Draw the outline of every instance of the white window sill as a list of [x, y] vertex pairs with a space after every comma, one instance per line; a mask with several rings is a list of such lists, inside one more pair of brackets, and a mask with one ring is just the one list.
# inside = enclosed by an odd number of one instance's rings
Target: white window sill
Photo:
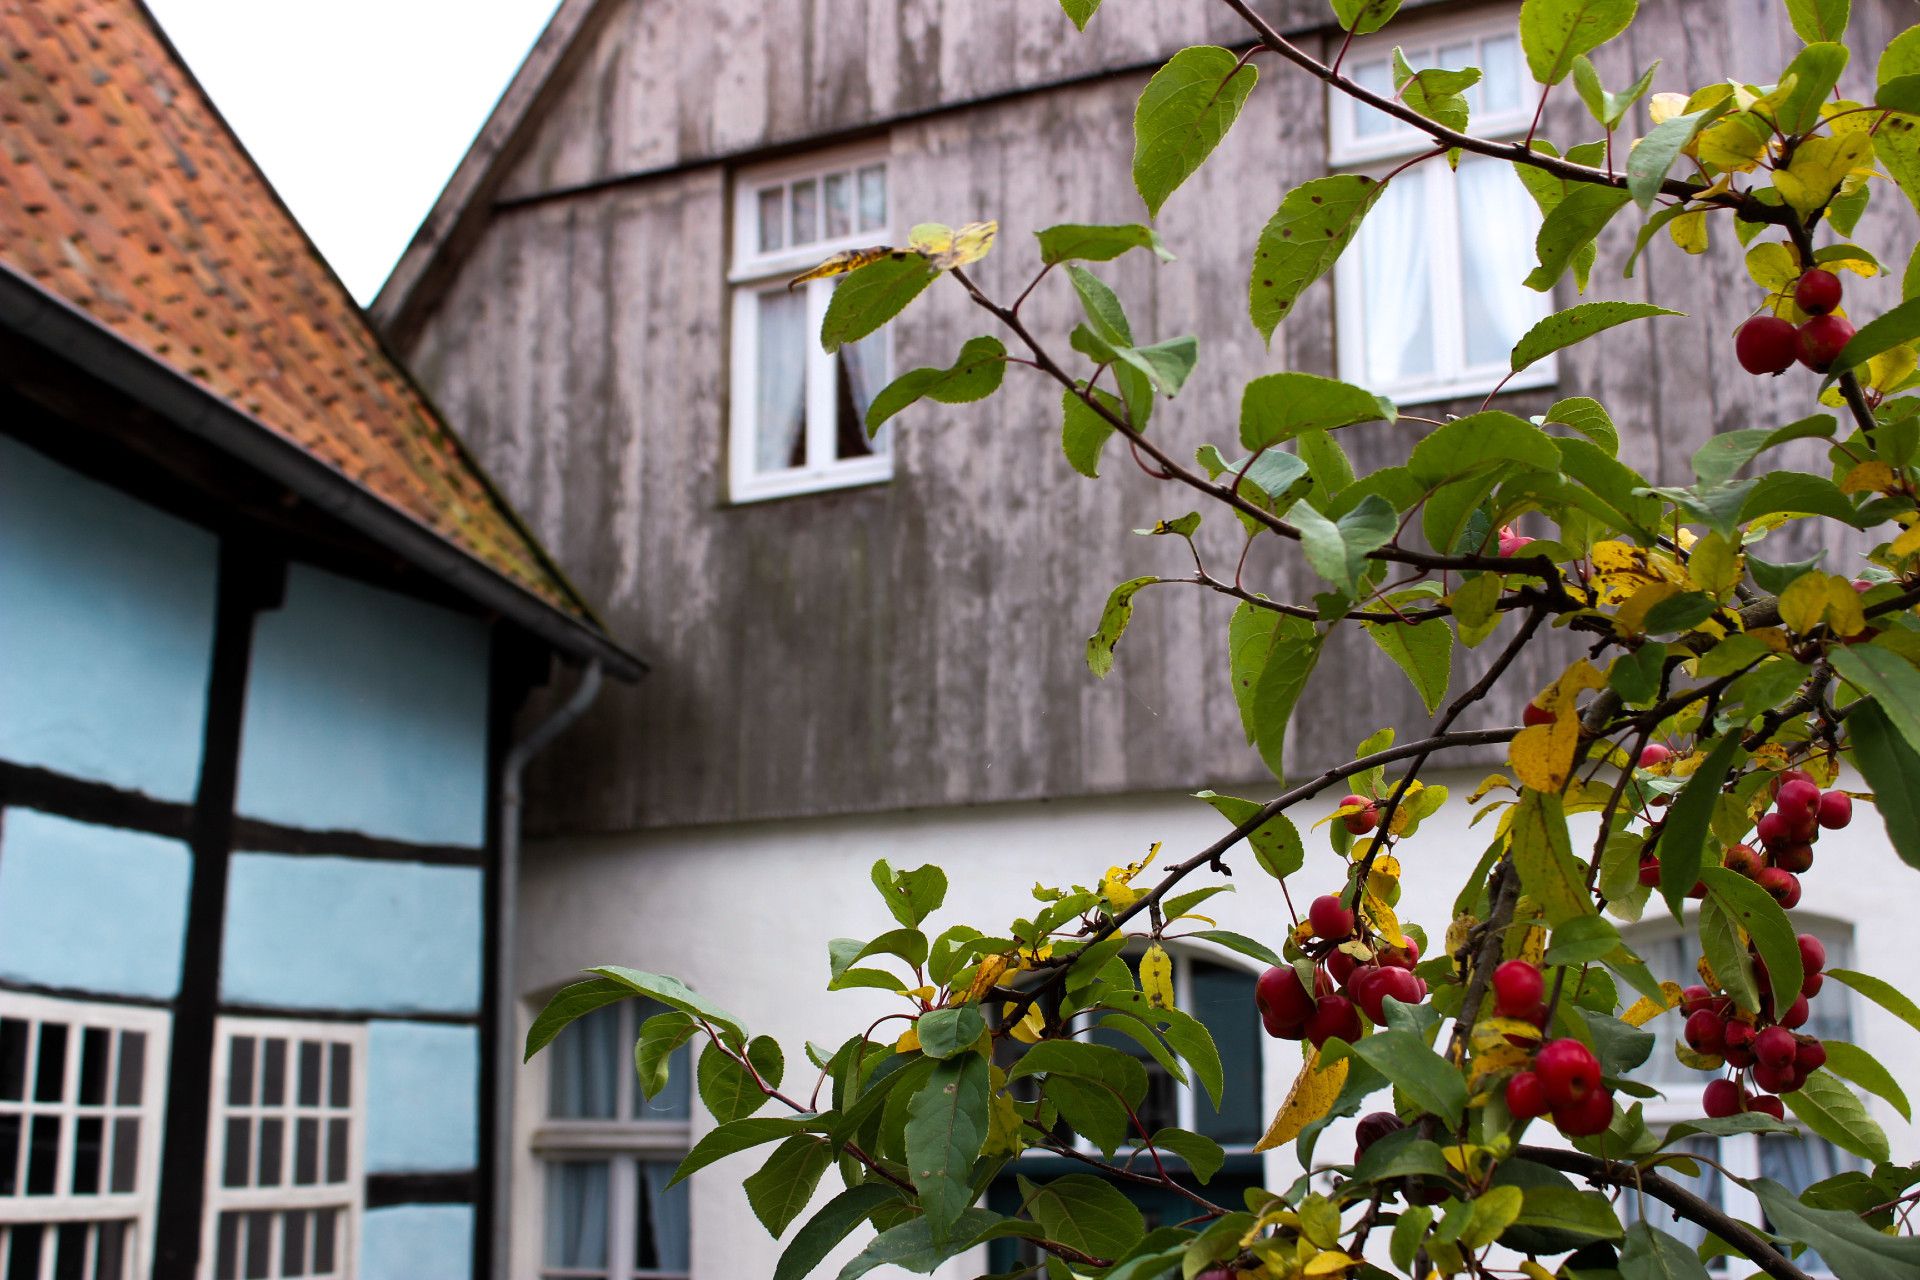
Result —
[[589, 1121], [549, 1121], [533, 1134], [529, 1145], [534, 1154], [548, 1158], [570, 1156], [657, 1154], [684, 1155], [691, 1145], [691, 1122], [654, 1121], [650, 1122]]
[[891, 455], [883, 455], [834, 463], [820, 468], [802, 468], [784, 472], [758, 473], [735, 479], [730, 487], [729, 497], [732, 504], [738, 505], [889, 482], [893, 477], [894, 471]]
[[[1455, 377], [1383, 386], [1369, 386], [1370, 390], [1385, 396], [1401, 407], [1426, 405], [1445, 401], [1488, 396], [1498, 388], [1501, 395], [1551, 387], [1557, 383], [1557, 370], [1549, 359], [1516, 374], [1502, 384], [1503, 370], [1479, 370]], [[1367, 385], [1363, 379], [1349, 378], [1361, 385]]]

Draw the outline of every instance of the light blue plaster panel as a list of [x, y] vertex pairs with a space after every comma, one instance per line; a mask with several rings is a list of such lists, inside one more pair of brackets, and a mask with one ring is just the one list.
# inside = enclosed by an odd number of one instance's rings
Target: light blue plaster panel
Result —
[[289, 573], [284, 607], [260, 616], [256, 625], [239, 773], [238, 810], [249, 817], [314, 829], [343, 830], [422, 843], [478, 846], [483, 841], [486, 815], [489, 634], [481, 621], [297, 564]]
[[197, 787], [213, 636], [218, 548], [215, 536], [68, 470], [0, 435], [0, 757], [177, 801], [190, 801]]
[[483, 874], [480, 869], [356, 858], [236, 853], [230, 867], [221, 996], [229, 1002], [303, 1008], [365, 1010], [403, 1014], [417, 1012], [474, 1013], [480, 1000]]
[[417, 1023], [373, 1021], [368, 1028], [366, 1169], [373, 1173], [446, 1172], [472, 1169], [477, 1163], [479, 1037], [476, 1028]]
[[179, 989], [192, 857], [185, 844], [145, 834], [84, 824], [18, 807], [0, 812], [0, 978], [112, 994], [172, 999]]
[[473, 1208], [462, 1205], [404, 1205], [367, 1210], [363, 1216], [359, 1276], [364, 1280], [461, 1280], [472, 1275]]

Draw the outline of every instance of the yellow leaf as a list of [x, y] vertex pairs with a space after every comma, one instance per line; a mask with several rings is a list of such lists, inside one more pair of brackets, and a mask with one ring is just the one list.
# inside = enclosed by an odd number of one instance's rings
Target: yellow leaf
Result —
[[1342, 1252], [1335, 1250], [1326, 1250], [1317, 1254], [1305, 1264], [1302, 1274], [1306, 1277], [1320, 1277], [1341, 1275], [1358, 1264], [1358, 1260]]
[[1486, 1048], [1499, 1046], [1514, 1047], [1508, 1043], [1509, 1037], [1517, 1037], [1531, 1041], [1539, 1041], [1543, 1034], [1540, 1028], [1527, 1020], [1503, 1017], [1482, 1018], [1475, 1025], [1472, 1038], [1476, 1051]]
[[1767, 153], [1774, 133], [1766, 120], [1753, 111], [1741, 111], [1724, 117], [1700, 132], [1694, 144], [1697, 156], [1704, 162], [1722, 170], [1737, 172], [1752, 171]]
[[905, 993], [909, 997], [925, 1001], [932, 1001], [938, 994], [936, 987], [929, 985], [913, 989]]
[[1377, 933], [1393, 946], [1402, 946], [1405, 942], [1405, 937], [1397, 918], [1391, 907], [1380, 898], [1368, 891], [1363, 900], [1363, 911]]
[[1781, 293], [1789, 289], [1801, 273], [1798, 256], [1792, 246], [1779, 241], [1765, 241], [1750, 248], [1745, 259], [1746, 268], [1757, 285], [1771, 293]]
[[1017, 1156], [1024, 1147], [1024, 1124], [1011, 1094], [997, 1091], [991, 1096], [988, 1137], [984, 1152], [988, 1156]]
[[993, 988], [1009, 967], [1010, 962], [1005, 955], [991, 955], [982, 959], [976, 970], [975, 975], [966, 995], [966, 1002], [977, 1002], [985, 996], [986, 992]]
[[1680, 215], [1668, 224], [1668, 234], [1678, 248], [1691, 255], [1698, 255], [1706, 252], [1710, 245], [1709, 229], [1705, 211], [1695, 210]]
[[1524, 1259], [1519, 1264], [1519, 1269], [1531, 1280], [1555, 1280], [1554, 1275], [1538, 1262], [1531, 1259]]
[[1620, 636], [1630, 637], [1639, 635], [1645, 631], [1645, 618], [1653, 607], [1683, 592], [1683, 586], [1671, 582], [1660, 581], [1647, 584], [1635, 590], [1617, 612], [1614, 619], [1614, 628]]
[[[1488, 1082], [1501, 1075], [1524, 1067], [1531, 1058], [1527, 1049], [1503, 1041], [1475, 1051], [1469, 1081], [1469, 1093], [1477, 1093], [1483, 1090]], [[1538, 1030], [1534, 1028], [1534, 1035], [1538, 1037]]]
[[[1037, 1043], [1045, 1033], [1046, 1027], [1044, 1011], [1036, 1004], [1029, 1007], [1018, 1023], [1011, 1028], [1009, 1034], [1022, 1043], [1029, 1044]], [[1014, 1006], [1010, 1001], [1004, 1008], [1004, 1012], [1011, 1012]]]
[[1854, 589], [1850, 580], [1836, 575], [1829, 575], [1827, 579], [1827, 615], [1828, 625], [1834, 633], [1842, 637], [1857, 636], [1866, 629], [1866, 620], [1859, 593]]
[[919, 1051], [921, 1047], [916, 1028], [910, 1027], [896, 1040], [896, 1053], [905, 1054]]
[[1896, 537], [1888, 547], [1888, 554], [1891, 559], [1898, 561], [1920, 552], [1920, 521], [1917, 521]]
[[1652, 124], [1658, 125], [1673, 117], [1687, 113], [1688, 105], [1688, 95], [1671, 92], [1654, 93], [1649, 100], [1649, 116]]
[[1816, 136], [1803, 139], [1795, 149], [1791, 162], [1784, 170], [1776, 169], [1773, 176], [1775, 187], [1790, 206], [1804, 214], [1810, 215], [1825, 206], [1834, 196], [1845, 178], [1864, 163], [1871, 164], [1872, 141], [1865, 133], [1848, 133], [1836, 136]]
[[1696, 1070], [1716, 1071], [1724, 1065], [1724, 1060], [1721, 1056], [1694, 1051], [1683, 1041], [1677, 1041], [1675, 1045], [1675, 1057], [1684, 1065]]
[[1894, 484], [1894, 475], [1891, 467], [1883, 461], [1873, 460], [1855, 465], [1845, 474], [1840, 483], [1841, 492], [1848, 494], [1867, 492], [1888, 492]]
[[1634, 1027], [1641, 1027], [1660, 1014], [1678, 1005], [1682, 997], [1682, 988], [1676, 982], [1665, 982], [1660, 985], [1664, 1000], [1659, 1002], [1644, 996], [1634, 1003], [1622, 1016], [1622, 1021]]
[[887, 246], [874, 246], [844, 251], [833, 255], [815, 267], [789, 280], [787, 288], [791, 290], [806, 282], [848, 273], [882, 259], [907, 257], [915, 251]]
[[[1885, 395], [1901, 387], [1920, 367], [1920, 355], [1912, 344], [1901, 344], [1870, 358], [1860, 381], [1870, 390]], [[1821, 403], [1840, 408], [1846, 403], [1837, 386], [1828, 388], [1820, 394]]]
[[1537, 968], [1542, 966], [1547, 937], [1545, 930], [1537, 925], [1528, 927], [1521, 936], [1520, 946], [1514, 958], [1522, 959]]
[[1479, 922], [1470, 914], [1463, 914], [1456, 917], [1450, 922], [1445, 935], [1445, 943], [1446, 951], [1449, 956], [1457, 956], [1468, 944], [1471, 932]]
[[1327, 1113], [1345, 1083], [1350, 1060], [1343, 1058], [1324, 1070], [1319, 1069], [1319, 1052], [1317, 1048], [1303, 1066], [1284, 1102], [1264, 1135], [1254, 1149], [1256, 1153], [1276, 1148], [1292, 1141], [1311, 1123]]
[[1139, 963], [1139, 974], [1141, 989], [1151, 1007], [1159, 1009], [1171, 1009], [1175, 1007], [1172, 960], [1163, 947], [1156, 943], [1149, 947]]
[[943, 270], [958, 266], [965, 266], [984, 258], [990, 250], [997, 234], [997, 221], [969, 223], [956, 231], [942, 223], [919, 224], [909, 234], [909, 247], [926, 255], [933, 265]]
[[1495, 773], [1487, 776], [1471, 794], [1468, 798], [1469, 803], [1477, 803], [1485, 797], [1489, 792], [1498, 787], [1512, 789], [1513, 783], [1505, 774]]
[[1154, 860], [1161, 847], [1161, 842], [1153, 842], [1145, 858], [1124, 868], [1113, 866], [1101, 882], [1099, 891], [1116, 913], [1126, 910], [1143, 895], [1143, 891], [1133, 889], [1130, 882]]
[[1778, 607], [1783, 621], [1792, 631], [1804, 635], [1815, 629], [1825, 617], [1828, 599], [1824, 573], [1814, 570], [1803, 574], [1788, 585], [1778, 598]]

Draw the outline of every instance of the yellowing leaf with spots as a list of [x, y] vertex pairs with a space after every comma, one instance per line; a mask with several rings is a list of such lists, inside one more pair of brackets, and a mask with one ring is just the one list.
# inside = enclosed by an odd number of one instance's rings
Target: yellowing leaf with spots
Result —
[[920, 1051], [921, 1046], [916, 1028], [910, 1027], [896, 1040], [895, 1053], [904, 1054]]
[[1485, 797], [1488, 793], [1497, 788], [1512, 789], [1513, 783], [1505, 774], [1495, 773], [1487, 776], [1468, 797], [1468, 803], [1476, 804]]
[[1842, 493], [1888, 492], [1894, 484], [1894, 475], [1891, 467], [1883, 461], [1874, 460], [1861, 463], [1849, 469], [1840, 482]]
[[1894, 538], [1888, 548], [1888, 557], [1897, 562], [1920, 552], [1920, 522], [1916, 522]]
[[1133, 888], [1131, 883], [1155, 858], [1161, 847], [1161, 842], [1154, 842], [1145, 858], [1124, 868], [1111, 866], [1099, 886], [1099, 893], [1108, 903], [1115, 914], [1124, 911], [1145, 895], [1143, 891]]
[[1149, 947], [1139, 963], [1139, 976], [1141, 989], [1151, 1007], [1161, 1009], [1175, 1008], [1172, 961], [1165, 949], [1156, 943]]
[[1691, 255], [1698, 255], [1706, 252], [1710, 244], [1709, 228], [1705, 211], [1697, 210], [1682, 214], [1671, 221], [1667, 228], [1669, 236], [1677, 247]]
[[1007, 957], [1000, 955], [992, 955], [984, 958], [978, 965], [972, 982], [965, 997], [966, 1002], [978, 1002], [994, 987], [1010, 966], [1010, 962]]
[[1636, 588], [1614, 616], [1614, 627], [1617, 633], [1624, 637], [1638, 636], [1644, 632], [1646, 616], [1654, 607], [1683, 592], [1683, 587], [1673, 582], [1655, 581]]
[[1323, 1070], [1319, 1069], [1320, 1054], [1317, 1048], [1304, 1064], [1285, 1100], [1263, 1136], [1253, 1149], [1256, 1153], [1274, 1149], [1296, 1139], [1307, 1125], [1327, 1114], [1345, 1083], [1349, 1068], [1349, 1060], [1344, 1058]]
[[[1018, 1023], [1011, 1027], [1009, 1034], [1022, 1043], [1031, 1044], [1036, 1043], [1045, 1033], [1045, 1016], [1037, 1004], [1029, 1007]], [[1012, 1012], [1015, 1006], [1009, 1001], [1003, 1008], [1002, 1015], [1003, 1019]]]
[[1302, 1270], [1303, 1276], [1311, 1280], [1317, 1277], [1328, 1277], [1344, 1275], [1349, 1269], [1359, 1265], [1359, 1260], [1337, 1250], [1327, 1250], [1319, 1253], [1306, 1262]]
[[997, 234], [998, 225], [996, 221], [969, 223], [956, 231], [944, 224], [932, 223], [916, 225], [909, 234], [909, 247], [927, 256], [933, 265], [943, 270], [968, 265], [985, 257], [990, 250]]
[[1678, 983], [1669, 981], [1659, 984], [1664, 1000], [1656, 1001], [1649, 997], [1643, 996], [1627, 1009], [1621, 1019], [1629, 1025], [1639, 1028], [1666, 1011], [1678, 1006], [1682, 998], [1682, 989]]
[[[1495, 1077], [1524, 1067], [1530, 1060], [1529, 1050], [1503, 1041], [1476, 1051], [1472, 1061], [1468, 1087], [1470, 1093], [1480, 1093]], [[1535, 1028], [1536, 1039], [1539, 1033]]]
[[1375, 932], [1393, 946], [1402, 946], [1405, 942], [1405, 937], [1396, 915], [1387, 903], [1370, 892], [1363, 899], [1362, 911], [1371, 923]]
[[1872, 139], [1864, 133], [1846, 133], [1836, 136], [1818, 136], [1806, 138], [1799, 143], [1788, 166], [1775, 171], [1773, 177], [1775, 187], [1790, 206], [1803, 214], [1810, 215], [1825, 206], [1837, 192], [1845, 179], [1859, 168], [1871, 166]]

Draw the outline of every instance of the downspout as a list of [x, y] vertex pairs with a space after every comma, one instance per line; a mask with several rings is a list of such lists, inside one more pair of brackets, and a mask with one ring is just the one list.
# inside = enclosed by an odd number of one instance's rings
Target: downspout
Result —
[[510, 1280], [509, 1254], [514, 1162], [516, 1158], [514, 1113], [515, 1083], [521, 1064], [516, 990], [518, 879], [520, 865], [523, 776], [526, 766], [579, 718], [595, 700], [602, 685], [603, 671], [600, 659], [589, 660], [571, 697], [507, 752], [502, 766], [500, 792], [499, 914], [495, 963], [495, 1052], [497, 1061], [494, 1118], [492, 1245], [491, 1274], [494, 1280]]

